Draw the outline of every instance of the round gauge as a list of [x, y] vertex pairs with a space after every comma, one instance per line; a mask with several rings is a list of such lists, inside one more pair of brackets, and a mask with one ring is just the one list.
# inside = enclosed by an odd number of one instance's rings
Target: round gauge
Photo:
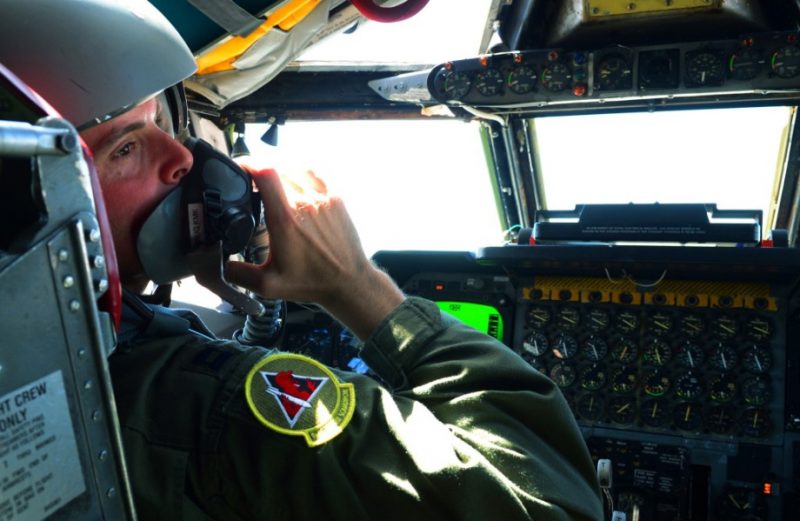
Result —
[[769, 382], [765, 377], [759, 376], [755, 376], [747, 379], [742, 383], [741, 389], [742, 397], [745, 403], [754, 406], [759, 406], [766, 405], [771, 398], [771, 388]]
[[673, 324], [672, 318], [669, 314], [662, 312], [656, 312], [650, 316], [647, 325], [647, 331], [653, 334], [660, 335], [666, 335], [671, 331]]
[[579, 398], [576, 404], [576, 410], [580, 417], [588, 421], [600, 421], [603, 417], [605, 413], [605, 409], [603, 401], [601, 397], [592, 393], [588, 393]]
[[528, 326], [535, 329], [541, 329], [547, 326], [551, 319], [551, 313], [549, 308], [541, 306], [533, 306], [528, 313]]
[[700, 429], [703, 421], [703, 414], [702, 407], [699, 403], [693, 402], [684, 402], [678, 404], [673, 411], [673, 423], [676, 428], [686, 431], [696, 431]]
[[599, 60], [596, 70], [596, 78], [595, 85], [598, 90], [626, 90], [632, 88], [632, 69], [629, 60], [620, 54], [614, 53], [606, 56]]
[[513, 92], [517, 94], [525, 94], [534, 90], [537, 79], [536, 71], [530, 66], [526, 65], [518, 65], [509, 72], [507, 80], [508, 88]]
[[611, 356], [614, 361], [625, 364], [629, 364], [636, 360], [638, 353], [638, 349], [635, 343], [631, 340], [625, 337], [617, 337], [612, 344]]
[[705, 359], [705, 353], [698, 345], [691, 342], [685, 342], [676, 349], [676, 359], [681, 366], [690, 368], [691, 369], [700, 367]]
[[697, 86], [716, 85], [721, 84], [724, 78], [724, 65], [721, 56], [717, 53], [710, 51], [701, 51], [691, 54], [687, 59], [686, 71], [688, 81]]
[[604, 358], [608, 351], [608, 345], [604, 339], [595, 335], [591, 335], [584, 340], [583, 351], [584, 355], [592, 362], [596, 362]]
[[707, 429], [716, 434], [730, 434], [734, 429], [736, 425], [736, 409], [730, 405], [715, 405], [709, 409], [705, 420]]
[[771, 423], [768, 411], [760, 407], [752, 407], [744, 410], [740, 418], [739, 424], [743, 435], [755, 438], [760, 438], [765, 436], [771, 431]]
[[680, 332], [684, 335], [690, 338], [696, 338], [702, 335], [705, 329], [705, 322], [698, 314], [687, 314], [680, 317], [678, 327]]
[[755, 488], [749, 488], [729, 487], [722, 491], [721, 495], [718, 500], [719, 519], [749, 521], [766, 521], [768, 517], [767, 506], [762, 494]]
[[451, 72], [445, 76], [443, 86], [443, 91], [449, 99], [455, 100], [459, 100], [468, 94], [472, 84], [472, 79], [468, 73], [460, 71]]
[[538, 331], [534, 331], [527, 335], [523, 341], [522, 346], [523, 352], [535, 357], [539, 357], [547, 352], [549, 348], [549, 342], [545, 335]]
[[593, 364], [582, 369], [580, 373], [580, 385], [582, 389], [589, 391], [595, 391], [600, 389], [606, 384], [606, 374], [605, 370], [601, 365]]
[[552, 380], [560, 387], [563, 388], [568, 387], [573, 384], [576, 378], [576, 371], [574, 366], [561, 362], [554, 365], [551, 369], [549, 375]]
[[565, 307], [558, 310], [556, 317], [556, 324], [561, 329], [570, 331], [575, 329], [579, 325], [581, 316], [577, 307]]
[[712, 334], [719, 338], [725, 339], [729, 339], [734, 337], [738, 331], [739, 324], [732, 316], [723, 315], [716, 318], [712, 321], [711, 328]]
[[651, 339], [644, 349], [642, 355], [643, 361], [647, 364], [660, 367], [666, 365], [671, 356], [671, 349], [667, 343], [659, 339]]
[[639, 418], [643, 424], [649, 427], [664, 427], [669, 421], [669, 409], [666, 401], [658, 398], [651, 398], [642, 402], [641, 412], [639, 410]]
[[729, 402], [733, 400], [737, 390], [737, 385], [735, 380], [733, 377], [726, 375], [720, 375], [712, 378], [709, 384], [709, 396], [712, 401], [717, 402]]
[[744, 47], [732, 53], [729, 59], [728, 66], [731, 77], [738, 80], [749, 80], [755, 78], [761, 70], [764, 64], [764, 60], [760, 51], [751, 47]]
[[690, 372], [683, 375], [676, 380], [675, 387], [675, 394], [681, 399], [689, 401], [697, 399], [701, 397], [704, 391], [703, 386], [696, 374]]
[[667, 401], [660, 399], [647, 399], [642, 404], [640, 414], [639, 416], [642, 423], [649, 427], [655, 428], [664, 427], [669, 421], [668, 414]]
[[640, 494], [636, 492], [627, 490], [619, 492], [616, 509], [626, 513], [626, 520], [635, 520], [644, 519], [641, 513], [645, 506], [645, 498]]
[[644, 375], [642, 381], [642, 387], [647, 394], [654, 397], [660, 397], [667, 393], [670, 387], [670, 380], [667, 374], [661, 370], [654, 370]]
[[617, 314], [615, 324], [617, 330], [623, 333], [631, 333], [636, 331], [639, 326], [639, 317], [634, 313], [629, 311], [625, 311]]
[[742, 351], [742, 363], [746, 370], [752, 373], [759, 374], [764, 374], [770, 371], [772, 363], [772, 357], [769, 350], [766, 348], [756, 344], [752, 344]]
[[497, 69], [490, 68], [483, 70], [476, 75], [474, 84], [477, 91], [484, 96], [494, 96], [500, 94], [502, 94], [505, 81], [501, 73]]
[[590, 310], [587, 314], [586, 319], [586, 327], [591, 330], [597, 332], [605, 330], [609, 326], [610, 318], [608, 312], [604, 310], [595, 308]]
[[744, 330], [747, 336], [752, 339], [758, 341], [766, 341], [772, 336], [773, 330], [771, 322], [767, 319], [762, 317], [754, 317], [745, 321], [744, 326]]
[[639, 86], [640, 90], [677, 88], [679, 81], [679, 53], [678, 49], [671, 49], [667, 50], [641, 51], [638, 56], [639, 64], [638, 70], [639, 80]]
[[637, 381], [637, 374], [634, 369], [626, 368], [615, 370], [611, 377], [611, 390], [617, 393], [627, 393], [631, 392], [635, 389]]
[[608, 406], [608, 417], [610, 421], [620, 424], [629, 424], [634, 421], [636, 414], [636, 406], [635, 399], [631, 397], [618, 396], [611, 399]]
[[737, 355], [735, 350], [729, 345], [718, 342], [713, 344], [709, 352], [709, 363], [715, 368], [725, 371], [732, 369], [737, 364]]
[[794, 44], [780, 48], [771, 57], [770, 65], [772, 72], [777, 76], [784, 78], [791, 78], [797, 76], [800, 71], [800, 47]]
[[574, 357], [579, 351], [577, 340], [572, 336], [567, 334], [561, 333], [554, 338], [551, 347], [551, 349], [555, 357], [559, 359], [564, 360]]
[[554, 62], [544, 67], [541, 77], [541, 82], [543, 87], [552, 92], [560, 92], [566, 89], [570, 84], [572, 76], [571, 72], [566, 64], [558, 62]]

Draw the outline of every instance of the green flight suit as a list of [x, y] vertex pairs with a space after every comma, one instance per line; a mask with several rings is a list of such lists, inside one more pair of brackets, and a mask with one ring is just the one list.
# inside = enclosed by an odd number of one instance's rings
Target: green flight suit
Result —
[[360, 356], [385, 383], [363, 375], [333, 371], [342, 384], [353, 384], [356, 409], [340, 433], [321, 445], [310, 447], [303, 437], [278, 432], [258, 420], [245, 399], [244, 382], [254, 366], [273, 351], [187, 334], [124, 343], [109, 359], [137, 510], [141, 520], [412, 520], [603, 520], [603, 506], [592, 462], [578, 428], [559, 389], [503, 344], [441, 313], [434, 303], [411, 296], [385, 320], [364, 346]]

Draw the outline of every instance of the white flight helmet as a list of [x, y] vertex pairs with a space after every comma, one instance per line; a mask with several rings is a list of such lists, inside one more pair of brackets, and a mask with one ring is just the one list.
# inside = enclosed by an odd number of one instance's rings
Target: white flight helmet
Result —
[[177, 31], [157, 9], [145, 0], [3, 0], [0, 4], [0, 62], [35, 90], [63, 116], [80, 130], [114, 117], [190, 76], [197, 69], [192, 53]]

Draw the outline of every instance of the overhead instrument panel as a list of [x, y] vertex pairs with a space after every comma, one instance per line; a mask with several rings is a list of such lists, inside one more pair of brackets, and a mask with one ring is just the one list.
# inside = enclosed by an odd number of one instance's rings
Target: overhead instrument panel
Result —
[[747, 35], [735, 40], [702, 41], [669, 45], [633, 47], [621, 46], [593, 49], [556, 49], [528, 50], [491, 54], [469, 59], [452, 61], [435, 66], [428, 75], [428, 89], [435, 100], [444, 103], [491, 107], [527, 108], [570, 103], [622, 103], [626, 101], [662, 99], [666, 102], [710, 95], [737, 96], [757, 94], [765, 99], [800, 90], [800, 49], [797, 32], [773, 32]]

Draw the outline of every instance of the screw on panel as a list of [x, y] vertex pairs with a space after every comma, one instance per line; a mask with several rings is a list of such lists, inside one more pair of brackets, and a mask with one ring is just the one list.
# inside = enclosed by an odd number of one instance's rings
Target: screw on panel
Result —
[[69, 308], [72, 312], [76, 312], [80, 310], [81, 306], [80, 302], [77, 300], [72, 299], [69, 303]]
[[101, 413], [99, 410], [95, 410], [92, 414], [92, 420], [96, 422], [99, 421], [102, 417]]
[[83, 386], [85, 390], [89, 390], [92, 388], [93, 384], [92, 380], [87, 380], [84, 382], [84, 386]]
[[99, 461], [103, 461], [107, 460], [109, 454], [107, 450], [100, 450], [98, 454], [98, 459]]
[[68, 261], [69, 257], [69, 253], [66, 249], [62, 249], [58, 251], [58, 260], [62, 262]]
[[99, 241], [101, 237], [100, 232], [98, 229], [94, 228], [86, 230], [86, 232], [87, 240], [91, 242], [95, 243]]
[[103, 256], [101, 255], [97, 255], [92, 258], [92, 266], [99, 269], [104, 267], [105, 265], [105, 261]]
[[79, 358], [85, 358], [87, 354], [87, 353], [86, 349], [82, 348], [80, 348], [77, 353]]
[[69, 288], [73, 287], [75, 283], [75, 279], [72, 276], [68, 275], [63, 278], [63, 287], [65, 288]]
[[108, 289], [109, 285], [108, 280], [106, 279], [100, 279], [96, 281], [96, 291], [99, 293], [103, 293]]
[[107, 497], [110, 498], [114, 497], [116, 494], [116, 490], [114, 487], [110, 487], [106, 492]]

